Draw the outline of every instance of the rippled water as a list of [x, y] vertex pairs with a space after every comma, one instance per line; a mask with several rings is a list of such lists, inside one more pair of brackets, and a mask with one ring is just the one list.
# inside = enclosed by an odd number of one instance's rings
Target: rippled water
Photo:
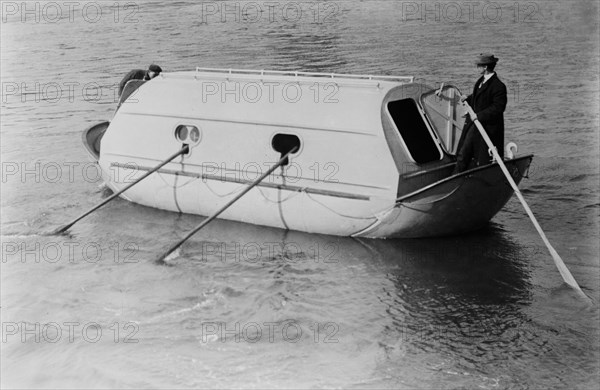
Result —
[[[2, 115], [1, 120], [2, 182], [2, 385], [6, 387], [221, 387], [501, 388], [592, 387], [599, 379], [599, 154], [598, 7], [596, 2], [504, 2], [477, 5], [470, 14], [468, 2], [354, 1], [280, 4], [271, 9], [264, 2], [159, 2], [143, 3], [81, 2], [71, 15], [62, 5], [63, 19], [56, 19], [51, 5], [40, 3], [37, 24], [35, 11], [25, 14], [18, 3], [3, 2], [1, 32]], [[217, 220], [184, 245], [179, 257], [165, 267], [153, 263], [155, 256], [202, 221], [203, 217], [170, 213], [117, 200], [73, 226], [68, 236], [48, 237], [38, 233], [69, 221], [107, 196], [81, 144], [80, 133], [86, 126], [113, 117], [115, 87], [126, 71], [155, 62], [168, 71], [192, 69], [196, 66], [410, 75], [432, 85], [450, 81], [466, 92], [477, 77], [470, 58], [485, 50], [501, 58], [497, 71], [509, 88], [506, 139], [518, 142], [521, 153], [536, 154], [529, 178], [520, 186], [549, 238], [593, 302], [590, 306], [564, 285], [548, 253], [516, 199], [512, 199], [486, 230], [465, 236], [422, 240], [362, 240], [306, 234]]]

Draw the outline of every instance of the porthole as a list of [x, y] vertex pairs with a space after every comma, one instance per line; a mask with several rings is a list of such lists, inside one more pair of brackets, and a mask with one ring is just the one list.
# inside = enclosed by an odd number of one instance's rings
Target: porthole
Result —
[[192, 143], [196, 143], [199, 142], [200, 138], [200, 133], [198, 128], [194, 127], [192, 127], [192, 128], [189, 132], [189, 137]]
[[188, 134], [188, 130], [187, 126], [181, 125], [182, 126], [178, 126], [176, 130], [176, 138], [181, 142], [186, 142], [187, 140]]
[[[293, 134], [278, 133], [274, 135], [271, 141], [271, 145], [274, 150], [280, 153], [282, 157], [294, 149], [293, 155], [299, 152], [301, 145], [299, 137]], [[287, 158], [283, 165], [289, 165], [289, 160]]]
[[199, 143], [201, 139], [201, 133], [200, 129], [195, 126], [191, 125], [178, 125], [175, 130], [175, 138], [180, 142], [188, 144], [191, 146], [195, 145]]

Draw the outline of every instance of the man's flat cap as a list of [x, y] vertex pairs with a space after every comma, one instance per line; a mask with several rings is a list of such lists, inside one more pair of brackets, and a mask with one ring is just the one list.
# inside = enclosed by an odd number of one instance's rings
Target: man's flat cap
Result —
[[161, 67], [157, 65], [153, 64], [151, 64], [148, 69], [150, 71], [157, 73], [161, 73], [162, 71]]

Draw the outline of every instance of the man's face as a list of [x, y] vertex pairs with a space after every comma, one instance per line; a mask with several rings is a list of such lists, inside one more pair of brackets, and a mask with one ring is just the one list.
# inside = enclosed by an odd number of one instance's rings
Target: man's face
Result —
[[486, 65], [478, 64], [477, 65], [477, 71], [479, 75], [483, 75], [484, 74], [486, 69]]
[[157, 73], [152, 71], [148, 71], [148, 75], [149, 79], [152, 79], [158, 75]]

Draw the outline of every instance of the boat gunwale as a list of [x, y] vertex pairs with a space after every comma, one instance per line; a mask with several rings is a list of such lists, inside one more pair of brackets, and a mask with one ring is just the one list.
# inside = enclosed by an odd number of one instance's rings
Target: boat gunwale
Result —
[[[397, 206], [402, 204], [402, 202], [409, 198], [419, 194], [430, 189], [434, 187], [445, 183], [455, 179], [459, 177], [466, 176], [479, 171], [492, 168], [495, 166], [499, 166], [498, 162], [494, 162], [489, 164], [471, 169], [457, 174], [452, 175], [423, 187], [417, 190], [407, 194], [403, 195], [400, 197], [396, 198], [396, 204]], [[522, 156], [518, 157], [508, 160], [504, 160], [505, 164], [518, 161], [517, 160], [531, 159], [535, 156], [532, 154]]]

